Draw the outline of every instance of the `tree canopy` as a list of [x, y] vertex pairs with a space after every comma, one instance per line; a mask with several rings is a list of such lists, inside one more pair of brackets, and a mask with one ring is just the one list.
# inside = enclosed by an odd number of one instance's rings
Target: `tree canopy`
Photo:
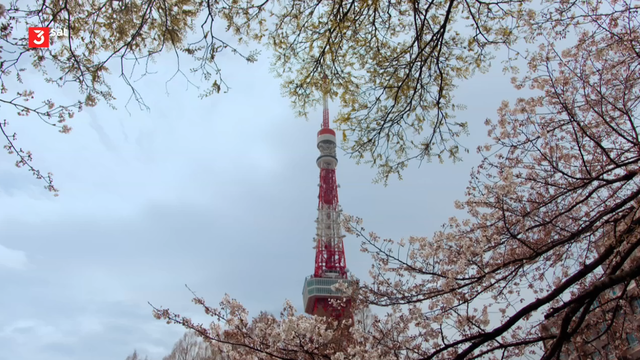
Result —
[[[130, 98], [145, 107], [143, 97], [134, 87], [133, 79], [148, 74], [155, 58], [165, 52], [173, 53], [177, 59], [195, 64], [189, 70], [178, 68], [175, 75], [199, 76], [207, 85], [201, 93], [202, 97], [210, 96], [228, 88], [215, 58], [223, 51], [229, 51], [250, 62], [257, 61], [259, 51], [240, 52], [235, 44], [266, 45], [273, 55], [273, 72], [282, 79], [282, 89], [300, 115], [304, 115], [320, 101], [321, 76], [326, 74], [331, 81], [332, 95], [339, 98], [341, 111], [335, 120], [343, 135], [343, 147], [353, 158], [379, 168], [378, 180], [386, 182], [391, 174], [399, 175], [411, 160], [461, 160], [461, 150], [468, 151], [459, 140], [468, 131], [467, 121], [455, 121], [455, 112], [465, 106], [454, 101], [453, 91], [461, 81], [489, 68], [492, 48], [512, 48], [518, 40], [535, 41], [536, 36], [552, 27], [557, 37], [572, 24], [569, 14], [582, 9], [578, 4], [543, 0], [543, 10], [534, 10], [530, 0], [473, 1], [399, 1], [305, 1], [115, 0], [62, 0], [21, 3], [15, 0], [0, 11], [0, 78], [3, 94], [0, 103], [6, 108], [14, 107], [20, 115], [35, 115], [66, 133], [72, 129], [67, 121], [75, 112], [103, 101], [113, 106], [115, 97], [105, 75], [113, 73], [131, 89]], [[58, 105], [20, 84], [26, 67], [33, 67], [45, 76], [45, 81], [61, 86], [72, 84], [78, 87], [79, 97], [76, 103]], [[50, 49], [29, 49], [25, 28], [30, 26], [47, 26], [68, 31], [69, 37], [52, 38]], [[17, 165], [30, 167], [31, 155], [12, 144], [15, 138], [6, 127], [15, 117], [6, 111], [2, 129], [7, 141], [7, 150], [20, 156]], [[48, 189], [54, 191], [51, 179], [30, 168], [37, 175], [47, 181]], [[516, 71], [511, 63], [505, 69]]]

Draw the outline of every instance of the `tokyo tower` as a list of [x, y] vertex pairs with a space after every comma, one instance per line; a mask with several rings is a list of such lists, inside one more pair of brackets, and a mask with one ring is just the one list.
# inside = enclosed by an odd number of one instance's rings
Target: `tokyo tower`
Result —
[[[340, 291], [331, 287], [339, 282], [349, 283], [347, 268], [340, 223], [341, 210], [338, 200], [338, 185], [336, 179], [336, 168], [338, 161], [336, 155], [336, 132], [329, 127], [328, 95], [329, 91], [326, 74], [323, 78], [323, 122], [317, 136], [317, 144], [320, 154], [316, 161], [317, 165], [320, 169], [320, 177], [318, 202], [317, 231], [314, 239], [316, 252], [314, 273], [306, 278], [303, 289], [303, 300], [305, 312], [312, 315], [330, 317], [338, 319], [349, 317], [350, 300]], [[346, 307], [338, 307], [331, 304], [330, 299], [346, 299]]]

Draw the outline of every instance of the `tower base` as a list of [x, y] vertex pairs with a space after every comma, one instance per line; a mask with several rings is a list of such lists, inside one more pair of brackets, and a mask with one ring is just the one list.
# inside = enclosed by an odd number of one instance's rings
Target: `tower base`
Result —
[[[331, 287], [339, 283], [346, 283], [349, 287], [352, 281], [348, 279], [332, 278], [317, 278], [310, 276], [305, 279], [303, 290], [303, 301], [305, 313], [312, 315], [339, 318], [349, 317], [350, 309], [350, 300], [346, 294], [340, 290], [335, 290]], [[347, 299], [345, 307], [337, 307], [331, 304], [330, 299]]]

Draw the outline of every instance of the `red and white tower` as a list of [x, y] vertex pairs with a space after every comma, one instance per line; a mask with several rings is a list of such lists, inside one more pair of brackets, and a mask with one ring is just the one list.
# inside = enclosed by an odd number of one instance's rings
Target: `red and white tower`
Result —
[[325, 316], [341, 319], [348, 313], [350, 303], [347, 298], [347, 307], [334, 307], [329, 300], [345, 298], [345, 294], [331, 287], [339, 282], [349, 282], [343, 243], [344, 236], [341, 232], [340, 219], [341, 210], [338, 200], [338, 185], [336, 179], [336, 168], [338, 161], [336, 155], [336, 132], [329, 127], [328, 97], [329, 89], [326, 74], [323, 78], [324, 83], [323, 96], [323, 122], [317, 138], [317, 144], [320, 154], [316, 161], [317, 165], [320, 169], [319, 195], [316, 238], [314, 238], [316, 254], [314, 274], [306, 278], [303, 290], [303, 299], [305, 312], [312, 315]]

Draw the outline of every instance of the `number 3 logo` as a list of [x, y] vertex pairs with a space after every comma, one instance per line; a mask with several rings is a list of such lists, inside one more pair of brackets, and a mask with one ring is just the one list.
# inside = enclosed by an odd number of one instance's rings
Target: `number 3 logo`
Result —
[[37, 45], [42, 45], [40, 44], [44, 43], [44, 31], [42, 30], [35, 30], [34, 32], [36, 36], [37, 39], [32, 41], [34, 42], [33, 43]]

